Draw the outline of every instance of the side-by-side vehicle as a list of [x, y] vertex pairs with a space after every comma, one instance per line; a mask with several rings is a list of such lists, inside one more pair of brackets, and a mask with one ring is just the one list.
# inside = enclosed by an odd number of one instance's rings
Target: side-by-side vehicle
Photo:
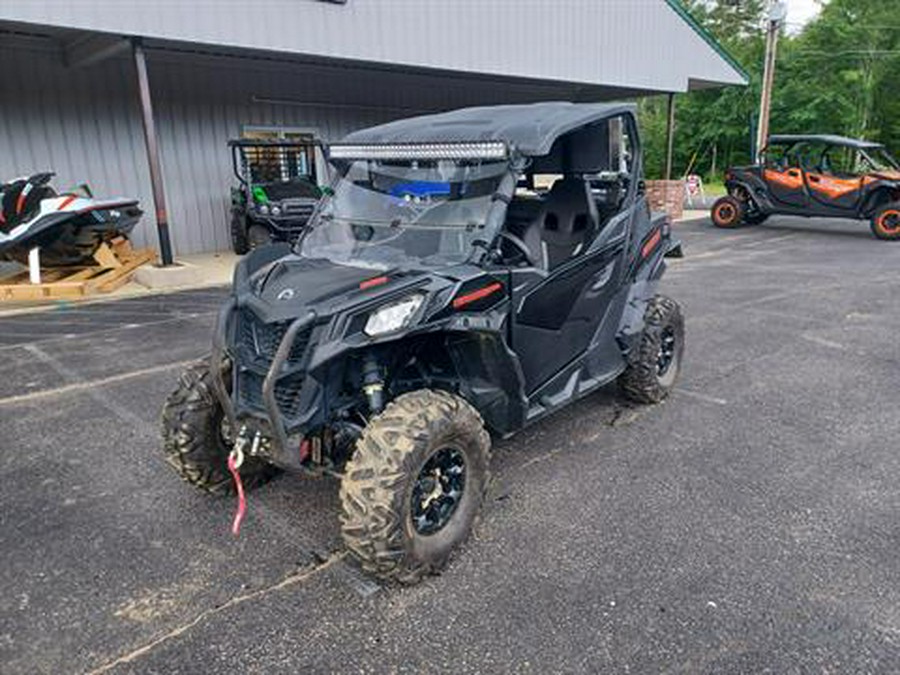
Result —
[[651, 214], [643, 189], [641, 148], [633, 105], [546, 103], [467, 109], [395, 122], [356, 132], [327, 150], [336, 175], [298, 243], [263, 246], [246, 256], [236, 269], [232, 294], [219, 313], [210, 358], [186, 370], [162, 411], [165, 457], [188, 482], [211, 491], [229, 489], [236, 470], [243, 484], [263, 482], [277, 469], [322, 471], [340, 476], [341, 523], [345, 545], [365, 570], [387, 579], [410, 583], [442, 568], [454, 548], [467, 537], [487, 489], [491, 436], [505, 437], [617, 379], [628, 398], [658, 403], [673, 390], [681, 364], [685, 333], [679, 305], [657, 292], [667, 253], [678, 254], [667, 215]]
[[320, 196], [317, 167], [320, 144], [312, 139], [258, 139], [247, 138], [228, 141], [232, 154], [233, 173], [238, 182], [231, 190], [231, 224], [232, 246], [235, 253], [244, 254], [253, 249], [277, 241], [295, 242], [306, 226]]
[[900, 240], [900, 166], [881, 144], [836, 136], [814, 135], [782, 135], [770, 137], [761, 162], [753, 166], [730, 168], [724, 176], [728, 195], [714, 202], [711, 213], [714, 224], [725, 229], [745, 224], [758, 224], [775, 214], [811, 217], [845, 218], [869, 221], [873, 235], [882, 240]]

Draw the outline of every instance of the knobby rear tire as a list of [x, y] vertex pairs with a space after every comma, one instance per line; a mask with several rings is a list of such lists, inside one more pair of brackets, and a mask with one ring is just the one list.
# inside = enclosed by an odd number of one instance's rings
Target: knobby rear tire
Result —
[[891, 241], [896, 241], [900, 240], [900, 202], [890, 202], [879, 207], [873, 216], [870, 223], [870, 228], [874, 236], [880, 240]]
[[[684, 320], [679, 306], [674, 300], [658, 294], [648, 304], [644, 319], [645, 326], [638, 343], [629, 355], [626, 369], [619, 378], [620, 385], [625, 395], [634, 402], [645, 404], [659, 403], [669, 395], [674, 388], [680, 372], [684, 346]], [[659, 372], [659, 357], [663, 339], [669, 329], [675, 337], [675, 352], [673, 360], [662, 377]]]

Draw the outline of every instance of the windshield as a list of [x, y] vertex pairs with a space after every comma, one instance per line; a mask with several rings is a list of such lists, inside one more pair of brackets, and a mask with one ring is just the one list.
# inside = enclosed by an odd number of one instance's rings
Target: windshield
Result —
[[307, 178], [301, 177], [290, 180], [266, 183], [254, 186], [254, 194], [258, 202], [277, 201], [296, 198], [317, 199], [320, 195], [319, 188]]
[[394, 267], [430, 267], [467, 261], [476, 242], [489, 240], [494, 235], [485, 231], [493, 197], [509, 168], [506, 162], [479, 160], [355, 160], [340, 168], [340, 177], [334, 186], [334, 193], [323, 206], [312, 228], [302, 240], [300, 251], [303, 255], [383, 269]]
[[873, 171], [880, 172], [896, 171], [900, 170], [896, 160], [883, 148], [877, 148], [873, 149], [867, 149], [864, 156], [864, 160]]

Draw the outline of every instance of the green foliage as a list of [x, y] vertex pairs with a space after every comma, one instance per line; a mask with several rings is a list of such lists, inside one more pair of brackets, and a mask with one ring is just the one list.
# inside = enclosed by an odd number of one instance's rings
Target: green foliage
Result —
[[[834, 133], [884, 142], [892, 150], [900, 149], [900, 0], [829, 0], [817, 18], [796, 35], [780, 35], [770, 123], [771, 133]], [[696, 91], [676, 97], [677, 113], [673, 174], [699, 173], [716, 180], [727, 166], [750, 162], [751, 126], [758, 113], [765, 40], [765, 6], [762, 0], [691, 0], [683, 4], [745, 68], [751, 77], [749, 86]], [[666, 113], [665, 96], [641, 100], [639, 109], [647, 152], [647, 173], [652, 179], [664, 173]]]

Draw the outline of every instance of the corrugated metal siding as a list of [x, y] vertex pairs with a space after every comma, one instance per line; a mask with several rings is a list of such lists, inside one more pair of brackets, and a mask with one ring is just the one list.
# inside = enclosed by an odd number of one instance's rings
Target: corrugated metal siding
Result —
[[91, 70], [71, 71], [62, 69], [57, 54], [39, 48], [12, 50], [0, 47], [0, 60], [4, 65], [4, 75], [0, 80], [0, 177], [5, 179], [49, 169], [58, 172], [57, 186], [63, 188], [88, 181], [98, 194], [117, 196], [139, 195], [145, 204], [149, 203], [148, 176], [133, 83], [135, 78], [127, 62], [109, 61]]
[[461, 71], [643, 88], [661, 91], [685, 91], [691, 80], [740, 84], [744, 78], [662, 0], [350, 0], [344, 5], [305, 0], [195, 0], [191, 2], [159, 2], [155, 0], [84, 0], [64, 3], [47, 0], [0, 0], [0, 19], [191, 42]]
[[374, 109], [336, 110], [318, 106], [286, 105], [253, 102], [253, 98], [270, 90], [300, 101], [309, 82], [301, 69], [239, 59], [194, 58], [150, 51], [149, 70], [158, 128], [164, 179], [168, 193], [170, 222], [177, 252], [229, 249], [229, 187], [234, 183], [227, 140], [239, 136], [242, 127], [248, 125], [311, 128], [324, 140], [338, 139], [351, 130], [380, 122], [395, 116], [388, 111]]
[[[156, 245], [149, 179], [132, 62], [127, 59], [112, 59], [85, 69], [64, 69], [57, 53], [44, 49], [0, 48], [0, 60], [4, 65], [4, 77], [0, 79], [0, 176], [5, 179], [49, 169], [59, 174], [55, 183], [60, 189], [86, 181], [98, 196], [137, 196], [147, 213], [135, 233], [137, 243]], [[238, 136], [243, 124], [316, 128], [326, 139], [340, 137], [351, 130], [390, 119], [398, 114], [382, 110], [333, 110], [328, 108], [252, 103], [250, 98], [266, 85], [272, 90], [303, 92], [303, 74], [256, 66], [242, 66], [233, 59], [213, 66], [151, 55], [149, 67], [174, 246], [178, 253], [229, 249], [229, 188], [233, 182], [227, 140]]]
[[[244, 125], [282, 126], [314, 129], [324, 141], [339, 139], [351, 130], [412, 114], [477, 104], [575, 98], [584, 92], [569, 83], [509, 82], [387, 70], [358, 71], [351, 68], [149, 49], [148, 64], [172, 237], [176, 254], [229, 249], [229, 187], [234, 183], [227, 140], [238, 136]], [[133, 235], [138, 244], [156, 245], [152, 201], [132, 59], [117, 57], [83, 68], [65, 68], [59, 48], [51, 40], [33, 40], [26, 44], [0, 46], [0, 57], [5, 75], [0, 80], [0, 175], [3, 179], [53, 169], [60, 189], [87, 181], [98, 196], [138, 196], [147, 214]], [[619, 92], [595, 88], [587, 90], [593, 99], [610, 98]]]
[[[475, 104], [545, 100], [604, 100], [652, 90], [687, 89], [689, 79], [726, 82], [736, 74], [663, 0], [427, 0], [350, 0], [343, 6], [303, 0], [255, 0], [251, 8], [246, 2], [138, 2], [87, 0], [75, 3], [0, 0], [0, 18], [206, 42], [342, 57], [342, 62], [286, 62], [275, 53], [201, 54], [195, 44], [149, 42], [148, 58], [175, 253], [228, 249], [229, 188], [233, 182], [226, 140], [238, 136], [243, 124], [313, 128], [326, 140], [335, 139], [354, 129], [411, 114]], [[65, 68], [59, 42], [74, 37], [63, 32], [53, 40], [0, 39], [0, 178], [55, 169], [60, 187], [88, 181], [100, 196], [138, 196], [147, 214], [134, 235], [139, 244], [156, 244], [149, 180], [131, 59], [119, 56], [84, 68]], [[456, 70], [440, 73], [396, 67], [403, 63]], [[352, 57], [367, 59], [368, 65], [345, 61]]]

